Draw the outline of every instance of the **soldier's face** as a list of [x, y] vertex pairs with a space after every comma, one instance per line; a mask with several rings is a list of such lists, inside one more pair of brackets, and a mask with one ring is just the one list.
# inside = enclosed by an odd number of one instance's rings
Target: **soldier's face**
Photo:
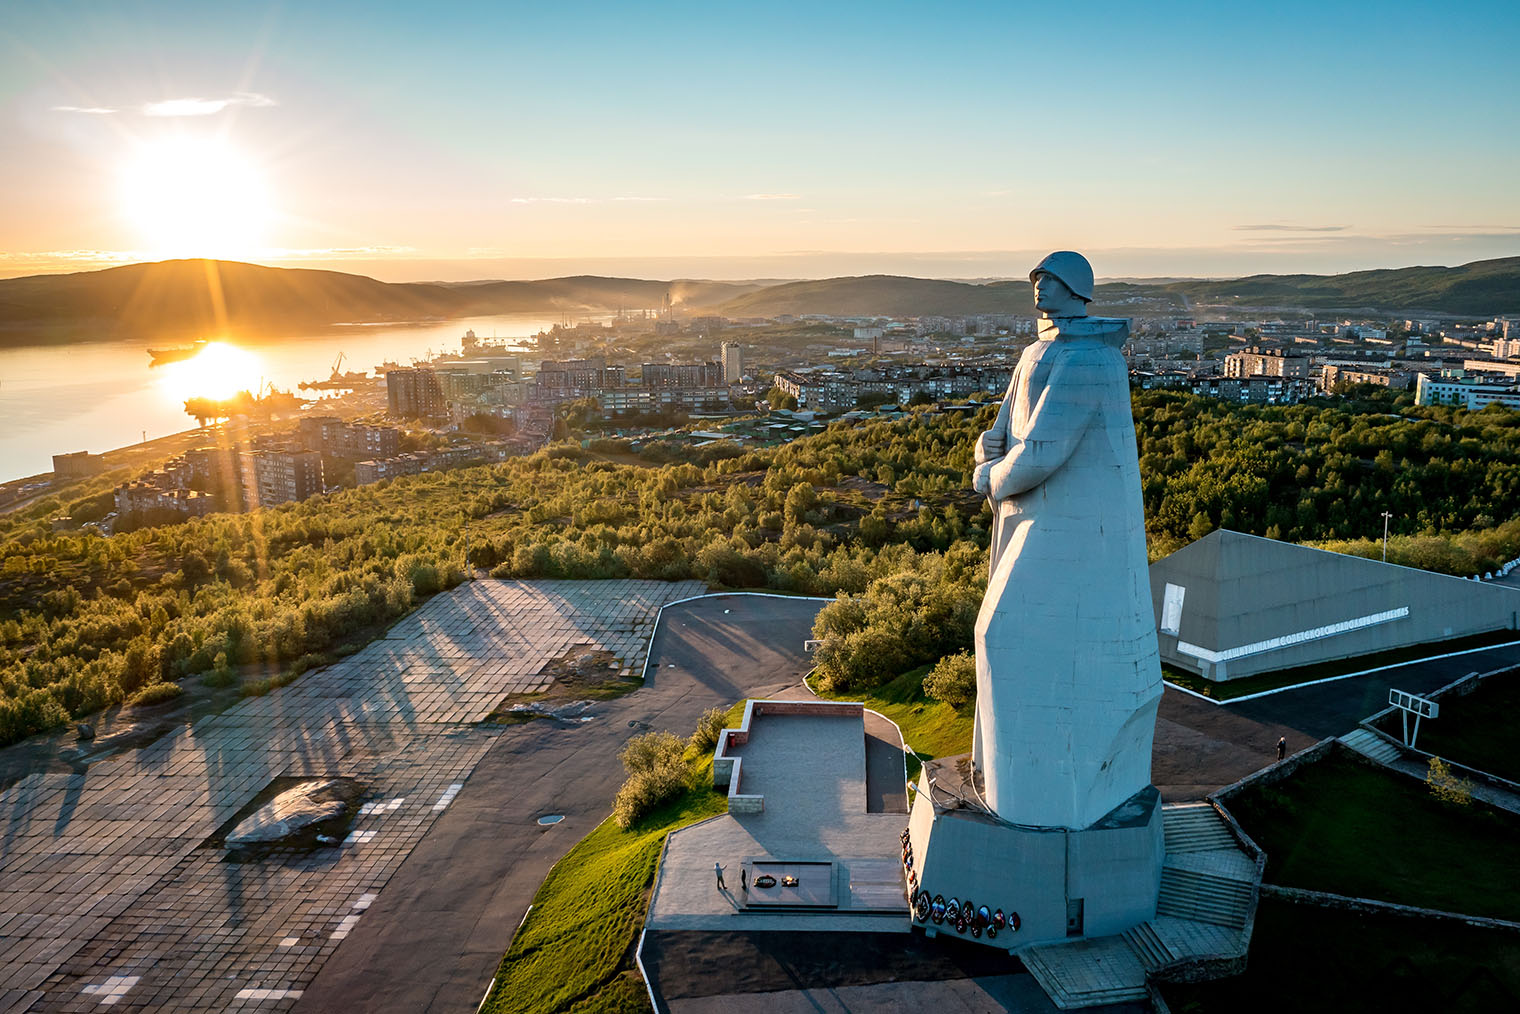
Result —
[[1033, 283], [1035, 292], [1035, 309], [1044, 313], [1053, 313], [1070, 307], [1077, 299], [1066, 284], [1052, 274], [1042, 272], [1036, 275]]

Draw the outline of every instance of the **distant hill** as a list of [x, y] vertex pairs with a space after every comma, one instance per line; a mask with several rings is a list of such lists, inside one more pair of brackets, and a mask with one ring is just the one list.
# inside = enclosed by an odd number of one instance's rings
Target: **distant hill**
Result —
[[1163, 288], [1205, 302], [1231, 302], [1246, 307], [1362, 310], [1389, 313], [1425, 311], [1461, 315], [1485, 316], [1520, 312], [1520, 256], [1474, 262], [1456, 267], [1415, 267], [1354, 272], [1336, 275], [1256, 275], [1229, 281], [1188, 281], [1166, 284]]
[[98, 271], [0, 280], [0, 343], [13, 344], [45, 338], [76, 340], [88, 338], [169, 338], [213, 334], [217, 332], [283, 334], [352, 321], [407, 321], [515, 312], [594, 312], [660, 307], [667, 293], [683, 308], [699, 311], [758, 288], [756, 283], [639, 280], [585, 276], [534, 281], [497, 281], [466, 285], [427, 283], [384, 283], [368, 277], [331, 271], [268, 267], [246, 263], [196, 259], [137, 264]]
[[674, 304], [689, 310], [708, 309], [760, 288], [760, 284], [685, 280], [666, 281], [614, 278], [595, 276], [574, 276], [563, 278], [535, 281], [493, 281], [449, 288], [465, 299], [458, 313], [493, 313], [547, 310], [603, 310], [659, 308], [668, 292]]
[[[721, 305], [720, 311], [730, 317], [818, 314], [849, 317], [856, 316], [907, 317], [925, 315], [1010, 314], [1028, 316], [1032, 314], [1032, 289], [1026, 280], [1000, 280], [976, 283], [885, 275], [873, 275], [794, 282], [762, 288]], [[1092, 312], [1128, 316], [1141, 312], [1158, 313], [1180, 312], [1183, 307], [1180, 296], [1161, 287], [1123, 283], [1098, 284]]]
[[[342, 322], [411, 321], [516, 312], [585, 313], [660, 307], [667, 294], [687, 313], [716, 312], [732, 317], [820, 314], [840, 316], [889, 316], [1032, 313], [1029, 285], [1024, 280], [997, 280], [983, 284], [886, 275], [872, 275], [777, 283], [682, 280], [670, 281], [581, 276], [531, 281], [485, 281], [469, 283], [385, 283], [361, 275], [210, 260], [175, 260], [65, 275], [45, 275], [0, 280], [0, 344], [109, 338], [170, 340], [218, 333], [287, 335]], [[1119, 315], [1183, 313], [1189, 300], [1247, 310], [1331, 310], [1388, 314], [1424, 312], [1479, 316], [1520, 313], [1520, 257], [1477, 262], [1457, 267], [1416, 267], [1332, 275], [1257, 275], [1230, 281], [1174, 280], [1108, 282], [1098, 286], [1093, 312]]]
[[1030, 289], [1027, 282], [995, 282], [984, 285], [889, 275], [869, 275], [794, 282], [767, 287], [724, 303], [719, 311], [730, 317], [823, 314], [841, 316], [901, 316], [971, 314], [1030, 314]]

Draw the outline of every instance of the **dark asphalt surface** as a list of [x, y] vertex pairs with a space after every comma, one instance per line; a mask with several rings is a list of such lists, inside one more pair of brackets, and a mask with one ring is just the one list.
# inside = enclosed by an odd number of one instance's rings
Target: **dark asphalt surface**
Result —
[[[688, 735], [704, 710], [750, 696], [771, 696], [798, 683], [809, 664], [801, 648], [822, 601], [725, 595], [666, 608], [651, 653], [646, 686], [628, 696], [597, 707], [598, 720], [573, 727], [541, 720], [505, 729], [454, 800], [296, 1004], [297, 1012], [469, 1012], [475, 1009], [532, 898], [553, 864], [608, 814], [623, 773], [616, 756], [627, 738], [650, 727]], [[563, 822], [545, 829], [535, 820], [548, 812], [566, 815]]]
[[867, 813], [908, 813], [905, 766], [900, 733], [889, 721], [867, 713], [865, 726]]
[[1361, 720], [1387, 707], [1389, 688], [1395, 688], [1417, 694], [1429, 693], [1472, 672], [1485, 672], [1520, 665], [1520, 645], [1482, 650], [1428, 662], [1416, 662], [1364, 676], [1279, 693], [1252, 701], [1226, 705], [1227, 710], [1244, 718], [1263, 723], [1276, 723], [1318, 740], [1351, 732]]

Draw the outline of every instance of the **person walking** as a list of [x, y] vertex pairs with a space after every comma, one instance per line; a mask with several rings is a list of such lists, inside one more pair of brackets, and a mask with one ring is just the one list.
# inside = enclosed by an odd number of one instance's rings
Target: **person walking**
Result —
[[1279, 762], [1285, 759], [1287, 750], [1287, 746], [1285, 737], [1280, 737], [1276, 747], [1276, 757]]
[[741, 891], [747, 894], [748, 885], [747, 882], [747, 870], [741, 866]]
[[724, 881], [724, 867], [720, 864], [715, 862], [715, 871], [717, 886], [720, 891], [727, 889]]

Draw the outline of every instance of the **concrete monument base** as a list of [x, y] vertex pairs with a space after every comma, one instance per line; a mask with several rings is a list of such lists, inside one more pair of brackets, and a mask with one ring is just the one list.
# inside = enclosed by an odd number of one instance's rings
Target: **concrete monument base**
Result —
[[904, 842], [903, 861], [913, 903], [913, 923], [931, 936], [943, 933], [1012, 951], [1033, 945], [1115, 935], [1155, 917], [1165, 849], [1160, 794], [1153, 786], [1142, 789], [1091, 826], [1081, 829], [1013, 825], [982, 808], [965, 759], [928, 764], [919, 779]]

